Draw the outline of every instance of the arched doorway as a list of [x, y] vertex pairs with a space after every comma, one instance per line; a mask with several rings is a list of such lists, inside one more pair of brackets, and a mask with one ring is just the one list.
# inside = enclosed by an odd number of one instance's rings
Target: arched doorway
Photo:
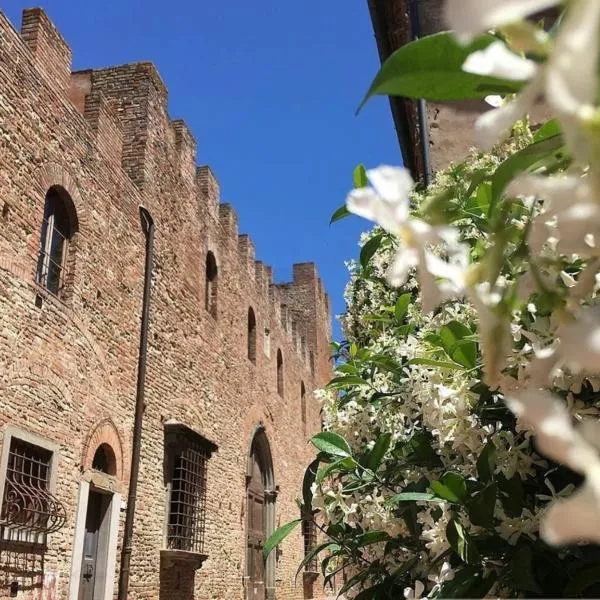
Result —
[[275, 583], [275, 554], [270, 555], [265, 564], [262, 553], [264, 542], [274, 530], [275, 522], [275, 506], [276, 494], [272, 461], [270, 446], [263, 426], [256, 430], [251, 444], [246, 475], [247, 482], [246, 491], [246, 527], [247, 533], [246, 540], [246, 600], [263, 600], [274, 597]]

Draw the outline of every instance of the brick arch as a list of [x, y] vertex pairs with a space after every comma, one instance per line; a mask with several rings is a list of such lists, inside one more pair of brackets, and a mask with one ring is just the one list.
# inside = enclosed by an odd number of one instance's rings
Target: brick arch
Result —
[[91, 431], [84, 445], [82, 459], [81, 463], [84, 470], [91, 469], [95, 453], [99, 446], [103, 444], [109, 445], [114, 454], [116, 465], [116, 471], [115, 476], [118, 481], [122, 482], [124, 479], [124, 465], [123, 448], [120, 435], [114, 423], [110, 418], [106, 418], [98, 423]]
[[60, 186], [68, 193], [74, 205], [77, 215], [78, 227], [78, 231], [82, 231], [88, 229], [88, 212], [81, 196], [80, 188], [74, 176], [65, 168], [57, 163], [49, 162], [44, 165], [39, 169], [36, 180], [39, 190], [44, 196], [49, 189], [53, 186]]

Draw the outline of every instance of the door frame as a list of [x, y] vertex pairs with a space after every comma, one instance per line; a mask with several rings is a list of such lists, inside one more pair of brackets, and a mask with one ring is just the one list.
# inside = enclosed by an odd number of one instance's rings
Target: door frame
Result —
[[96, 570], [100, 578], [96, 581], [95, 590], [101, 590], [98, 600], [112, 600], [113, 598], [116, 563], [119, 522], [121, 503], [121, 495], [102, 486], [91, 485], [90, 481], [82, 480], [79, 486], [78, 499], [69, 585], [68, 600], [78, 600], [81, 575], [81, 571], [89, 494], [93, 491], [111, 496], [107, 512], [108, 521], [107, 526], [106, 549], [103, 564], [100, 563], [101, 558], [99, 555], [97, 564], [101, 566]]
[[[276, 530], [276, 508], [277, 488], [275, 484], [275, 480], [271, 450], [265, 427], [262, 423], [254, 429], [247, 455], [245, 496], [244, 501], [245, 510], [248, 511], [248, 487], [252, 474], [253, 449], [256, 451], [264, 476], [264, 492], [265, 512], [264, 516], [265, 540]], [[276, 553], [272, 552], [266, 560], [264, 575], [266, 598], [270, 600], [275, 598], [276, 580], [275, 574], [276, 566]], [[247, 586], [250, 582], [250, 573], [248, 573], [247, 522], [246, 517], [246, 530], [244, 538], [244, 580], [246, 584], [245, 597], [247, 593]]]

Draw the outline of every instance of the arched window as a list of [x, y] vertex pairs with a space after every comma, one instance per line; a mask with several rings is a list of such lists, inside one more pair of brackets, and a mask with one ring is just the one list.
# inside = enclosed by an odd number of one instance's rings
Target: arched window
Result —
[[282, 398], [284, 395], [284, 383], [283, 364], [283, 360], [282, 353], [280, 349], [278, 349], [277, 354], [277, 389], [278, 393]]
[[52, 186], [46, 194], [36, 278], [37, 282], [56, 296], [61, 296], [65, 283], [69, 241], [77, 230], [77, 219], [73, 203], [67, 192], [59, 186]]
[[301, 382], [300, 394], [301, 406], [301, 415], [302, 423], [306, 425], [306, 391], [305, 386], [303, 382]]
[[117, 471], [116, 464], [116, 459], [114, 451], [110, 445], [105, 443], [99, 445], [95, 452], [92, 463], [92, 469], [103, 472], [110, 475], [115, 476]]
[[247, 354], [249, 359], [254, 363], [256, 363], [256, 321], [255, 314], [251, 306], [248, 311], [248, 327], [247, 350]]
[[217, 296], [218, 270], [216, 260], [214, 254], [210, 251], [208, 251], [206, 259], [206, 277], [205, 300], [205, 309], [216, 319], [217, 317]]

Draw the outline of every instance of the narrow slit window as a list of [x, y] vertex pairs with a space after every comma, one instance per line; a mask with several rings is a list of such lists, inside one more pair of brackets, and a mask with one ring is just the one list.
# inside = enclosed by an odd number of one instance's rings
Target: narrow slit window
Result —
[[217, 319], [217, 304], [218, 282], [218, 270], [216, 260], [214, 254], [210, 251], [208, 251], [206, 259], [206, 269], [205, 302], [205, 308], [210, 313], [213, 318]]
[[278, 393], [282, 398], [284, 395], [284, 385], [283, 362], [283, 358], [282, 353], [280, 349], [278, 349], [277, 354], [277, 389]]
[[307, 418], [306, 411], [306, 391], [305, 386], [303, 382], [301, 382], [300, 392], [301, 408], [301, 418], [303, 425], [306, 425]]
[[248, 326], [247, 349], [247, 354], [249, 359], [254, 363], [256, 363], [256, 320], [254, 310], [250, 307], [248, 311]]

